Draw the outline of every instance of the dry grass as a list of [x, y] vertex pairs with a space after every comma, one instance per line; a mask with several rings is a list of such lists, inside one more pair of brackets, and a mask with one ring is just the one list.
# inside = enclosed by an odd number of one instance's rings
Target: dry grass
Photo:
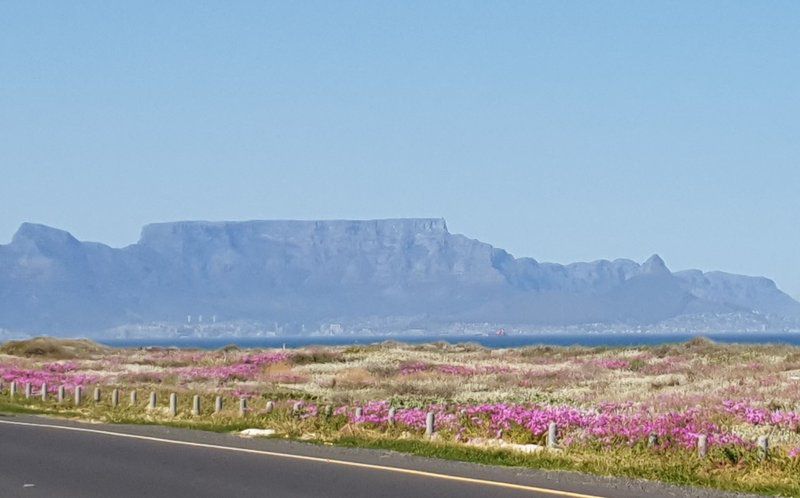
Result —
[[87, 359], [109, 353], [110, 348], [101, 345], [89, 340], [83, 339], [72, 340], [66, 339], [56, 339], [48, 337], [37, 337], [29, 340], [8, 341], [0, 347], [0, 353], [12, 356], [31, 357], [60, 360], [65, 359]]
[[[409, 345], [393, 342], [363, 346], [308, 348], [285, 352], [226, 348], [215, 351], [160, 349], [143, 350], [106, 348], [90, 342], [39, 338], [8, 343], [0, 347], [0, 367], [6, 375], [88, 376], [107, 393], [100, 405], [71, 407], [20, 399], [10, 408], [38, 408], [59, 414], [69, 410], [83, 417], [114, 422], [167, 423], [217, 430], [269, 425], [288, 437], [340, 442], [350, 439], [361, 444], [413, 446], [415, 451], [440, 453], [446, 449], [417, 446], [420, 434], [407, 439], [401, 433], [360, 427], [347, 422], [344, 417], [299, 419], [289, 414], [293, 401], [303, 399], [319, 404], [346, 405], [389, 399], [395, 406], [422, 407], [430, 404], [531, 403], [569, 406], [590, 411], [605, 403], [643, 407], [648, 413], [659, 414], [700, 408], [707, 417], [749, 441], [768, 433], [775, 458], [765, 463], [754, 461], [750, 452], [723, 454], [720, 447], [709, 461], [699, 461], [691, 451], [655, 452], [624, 445], [617, 448], [571, 447], [558, 461], [494, 454], [487, 456], [487, 463], [509, 462], [651, 478], [748, 491], [800, 494], [799, 459], [788, 458], [789, 449], [800, 448], [800, 433], [782, 427], [747, 424], [724, 413], [723, 400], [743, 401], [768, 410], [800, 411], [800, 348], [776, 345], [721, 345], [701, 338], [685, 343], [646, 347], [604, 348], [546, 346], [492, 350], [473, 344], [452, 345], [444, 343]], [[179, 393], [181, 415], [169, 418], [163, 406], [156, 411], [143, 411], [145, 393], [156, 390], [162, 403], [170, 391]], [[107, 392], [113, 387], [142, 392], [138, 407], [108, 407]], [[271, 415], [256, 412], [244, 419], [237, 418], [238, 396], [251, 396], [253, 406], [263, 407], [266, 399], [276, 400], [279, 408]], [[190, 393], [203, 396], [204, 417], [189, 416]], [[226, 396], [225, 413], [210, 415], [214, 395]], [[530, 442], [531, 434], [518, 428], [503, 436], [517, 442]], [[479, 457], [454, 444], [445, 450], [464, 458]], [[254, 365], [254, 357], [274, 355], [276, 360]]]
[[51, 361], [73, 360], [78, 370], [103, 377], [104, 381], [143, 386], [153, 384], [182, 386], [191, 383], [194, 388], [235, 390], [244, 386], [249, 390], [267, 392], [279, 386], [290, 386], [293, 392], [323, 399], [364, 399], [366, 395], [413, 401], [417, 403], [459, 400], [521, 402], [537, 400], [591, 407], [599, 402], [648, 403], [658, 406], [678, 408], [700, 398], [715, 405], [725, 399], [749, 399], [766, 406], [796, 410], [800, 401], [800, 348], [786, 346], [723, 345], [699, 338], [686, 343], [647, 347], [605, 348], [541, 346], [494, 351], [475, 344], [452, 345], [445, 343], [409, 345], [389, 341], [367, 346], [309, 348], [292, 351], [290, 360], [265, 366], [250, 377], [233, 377], [225, 379], [187, 379], [175, 373], [194, 367], [212, 368], [235, 364], [254, 352], [231, 347], [216, 351], [154, 350], [113, 350], [85, 340], [59, 340], [41, 337], [25, 341], [12, 341], [0, 347], [0, 364], [36, 370]]

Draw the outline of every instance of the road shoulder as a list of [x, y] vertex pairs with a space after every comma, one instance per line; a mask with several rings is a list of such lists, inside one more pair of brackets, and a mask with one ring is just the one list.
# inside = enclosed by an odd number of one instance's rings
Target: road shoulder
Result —
[[64, 419], [40, 415], [0, 414], [0, 421], [12, 421], [32, 424], [84, 429], [151, 438], [152, 444], [167, 444], [159, 439], [202, 445], [209, 445], [273, 453], [276, 458], [280, 454], [395, 468], [443, 475], [559, 490], [567, 492], [608, 497], [637, 498], [644, 496], [662, 496], [712, 498], [721, 498], [752, 495], [733, 494], [710, 489], [688, 488], [655, 482], [623, 478], [597, 476], [566, 471], [550, 471], [525, 468], [493, 466], [423, 457], [393, 451], [321, 445], [279, 438], [262, 438], [246, 439], [234, 435], [154, 425], [117, 425]]

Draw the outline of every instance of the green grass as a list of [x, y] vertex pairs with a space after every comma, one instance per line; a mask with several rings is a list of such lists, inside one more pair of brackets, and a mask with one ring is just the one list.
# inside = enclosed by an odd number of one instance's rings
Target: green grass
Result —
[[483, 464], [546, 470], [571, 471], [606, 476], [623, 477], [650, 480], [685, 486], [708, 487], [735, 492], [744, 492], [775, 496], [800, 496], [800, 481], [797, 473], [800, 469], [786, 472], [774, 463], [767, 462], [750, 469], [753, 475], [743, 475], [741, 467], [720, 467], [713, 459], [701, 460], [693, 455], [681, 452], [657, 453], [641, 448], [622, 447], [601, 452], [591, 451], [584, 448], [571, 449], [562, 453], [543, 452], [534, 454], [524, 454], [501, 450], [486, 450], [450, 443], [439, 443], [412, 439], [402, 440], [368, 437], [351, 436], [338, 439], [334, 444], [340, 446], [389, 450], [426, 457]]
[[30, 406], [21, 405], [13, 403], [4, 402], [0, 402], [0, 413], [23, 414], [45, 414], [49, 412], [47, 409]]

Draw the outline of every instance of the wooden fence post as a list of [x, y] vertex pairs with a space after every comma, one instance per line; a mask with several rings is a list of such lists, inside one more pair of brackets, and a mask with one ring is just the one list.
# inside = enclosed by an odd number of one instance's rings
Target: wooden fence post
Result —
[[698, 435], [697, 446], [698, 455], [701, 459], [707, 457], [708, 447], [707, 435]]
[[769, 442], [767, 436], [759, 436], [757, 440], [757, 446], [759, 459], [763, 461], [768, 458], [769, 450]]
[[426, 416], [426, 428], [425, 433], [426, 437], [432, 437], [435, 431], [435, 414], [432, 412], [428, 412]]
[[558, 445], [558, 435], [557, 426], [556, 422], [550, 422], [548, 427], [547, 444], [547, 448], [556, 448]]

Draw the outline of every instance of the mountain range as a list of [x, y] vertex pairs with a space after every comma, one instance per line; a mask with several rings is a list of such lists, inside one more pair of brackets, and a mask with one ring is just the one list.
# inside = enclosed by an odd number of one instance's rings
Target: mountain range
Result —
[[149, 224], [143, 228], [139, 242], [122, 248], [78, 240], [66, 231], [24, 222], [8, 245], [0, 245], [0, 329], [58, 334], [101, 331], [130, 324], [167, 323], [182, 324], [201, 314], [217, 322], [285, 323], [287, 330], [314, 330], [323, 324], [388, 323], [400, 316], [417, 328], [432, 328], [454, 323], [506, 324], [517, 327], [605, 324], [648, 325], [687, 316], [746, 314], [781, 321], [800, 321], [800, 304], [766, 278], [694, 270], [671, 272], [657, 254], [640, 264], [626, 259], [560, 265], [517, 256], [483, 242], [449, 232], [444, 219], [392, 219], [359, 221], [268, 221], [216, 222], [194, 221]]

